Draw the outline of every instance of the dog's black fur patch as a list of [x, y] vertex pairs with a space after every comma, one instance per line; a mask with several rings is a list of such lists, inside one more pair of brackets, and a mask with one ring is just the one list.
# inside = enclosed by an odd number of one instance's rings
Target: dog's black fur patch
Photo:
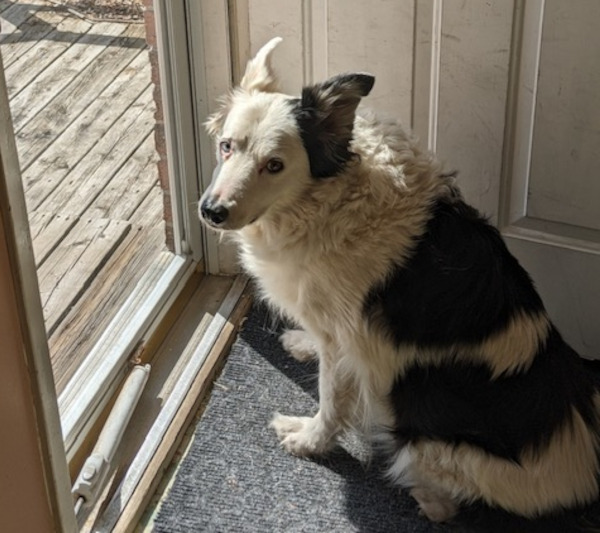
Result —
[[475, 210], [460, 200], [438, 201], [433, 210], [433, 215], [406, 264], [395, 267], [386, 280], [371, 289], [364, 303], [364, 313], [374, 327], [380, 327], [398, 345], [406, 343], [438, 350], [448, 349], [447, 356], [434, 365], [420, 366], [416, 364], [396, 379], [391, 395], [398, 426], [393, 430], [400, 444], [424, 438], [454, 443], [467, 442], [508, 460], [518, 461], [520, 452], [527, 446], [542, 447], [561, 426], [571, 421], [571, 407], [575, 407], [588, 424], [595, 424], [593, 397], [595, 388], [577, 355], [563, 340], [554, 327], [540, 347], [529, 370], [493, 379], [489, 365], [471, 363], [456, 357], [455, 346], [480, 342], [504, 328], [517, 313], [534, 314], [545, 310], [529, 276], [507, 249], [498, 231]]
[[463, 202], [454, 200], [449, 202], [441, 201], [435, 206], [424, 235], [420, 237], [410, 258], [403, 265], [395, 267], [387, 278], [370, 290], [365, 300], [363, 309], [367, 319], [383, 328], [397, 344], [414, 343], [423, 346], [445, 346], [457, 343], [472, 343], [481, 341], [505, 327], [517, 312], [536, 313], [545, 310], [529, 276], [507, 249], [499, 232], [474, 209]]
[[553, 328], [545, 345], [540, 349], [528, 371], [493, 379], [487, 366], [451, 360], [436, 366], [414, 366], [396, 380], [391, 395], [397, 424], [394, 433], [400, 445], [426, 438], [457, 444], [463, 442], [475, 445], [490, 453], [517, 462], [521, 451], [529, 446], [540, 451], [556, 431], [571, 421], [571, 407], [576, 408], [588, 425], [595, 425], [593, 398], [595, 387], [575, 352], [564, 342], [557, 331]]
[[316, 179], [336, 176], [355, 155], [348, 149], [351, 141], [356, 108], [361, 98], [369, 93], [374, 83], [374, 77], [366, 74], [344, 74], [332, 78], [322, 83], [304, 88], [300, 99], [292, 101], [294, 114], [297, 121], [301, 137], [309, 158], [311, 173]]

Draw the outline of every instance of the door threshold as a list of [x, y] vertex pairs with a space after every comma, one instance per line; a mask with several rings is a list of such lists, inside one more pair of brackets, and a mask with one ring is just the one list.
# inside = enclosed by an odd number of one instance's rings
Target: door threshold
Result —
[[90, 431], [113, 395], [120, 385], [127, 370], [129, 360], [141, 336], [150, 334], [169, 308], [178, 292], [175, 288], [186, 283], [196, 267], [192, 262], [179, 256], [164, 252], [158, 256], [93, 348], [87, 355], [58, 398], [63, 436], [68, 463], [72, 462], [79, 448], [87, 438]]
[[85, 532], [116, 531], [133, 531], [169, 465], [198, 409], [211, 388], [214, 378], [219, 371], [251, 302], [251, 292], [245, 277], [205, 276], [164, 339], [151, 357], [145, 356], [143, 362], [152, 366], [148, 382], [115, 456], [107, 484], [95, 505], [88, 513], [81, 530]]

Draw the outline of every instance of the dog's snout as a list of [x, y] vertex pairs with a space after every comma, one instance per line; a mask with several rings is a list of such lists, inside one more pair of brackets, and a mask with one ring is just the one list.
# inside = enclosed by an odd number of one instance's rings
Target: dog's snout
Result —
[[209, 198], [202, 203], [201, 208], [201, 214], [203, 218], [214, 226], [218, 226], [224, 223], [228, 217], [229, 211], [226, 207], [221, 204], [216, 203]]

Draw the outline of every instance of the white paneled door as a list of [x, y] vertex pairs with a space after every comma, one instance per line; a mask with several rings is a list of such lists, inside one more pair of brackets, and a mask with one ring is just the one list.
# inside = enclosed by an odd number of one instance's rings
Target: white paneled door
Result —
[[240, 1], [231, 29], [234, 56], [242, 62], [274, 35], [285, 37], [274, 62], [282, 79], [282, 90], [297, 94], [303, 85], [343, 71], [367, 71], [376, 75], [376, 85], [366, 104], [380, 112], [394, 115], [413, 127], [424, 143], [436, 151], [448, 169], [458, 169], [460, 184], [468, 200], [499, 225], [510, 247], [534, 279], [556, 324], [569, 342], [584, 356], [600, 358], [600, 63], [597, 56], [600, 48], [600, 3], [596, 0], [524, 0], [489, 2], [478, 0], [302, 0], [280, 0], [276, 5], [266, 0]]
[[594, 0], [575, 0], [571, 2], [556, 0], [527, 0], [518, 16], [521, 26], [518, 54], [520, 65], [516, 73], [514, 107], [514, 130], [510, 137], [513, 147], [512, 164], [506, 178], [506, 196], [503, 202], [505, 231], [512, 249], [531, 272], [545, 299], [547, 307], [564, 335], [580, 353], [589, 357], [600, 358], [600, 64], [598, 57], [600, 38], [597, 29], [600, 22], [600, 3]]

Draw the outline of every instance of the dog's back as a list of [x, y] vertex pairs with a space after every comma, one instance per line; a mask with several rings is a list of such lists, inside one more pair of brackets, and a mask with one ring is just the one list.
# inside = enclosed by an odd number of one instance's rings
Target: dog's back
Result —
[[431, 500], [438, 501], [431, 512], [436, 519], [440, 500], [457, 498], [463, 501], [482, 500], [528, 517], [592, 501], [598, 496], [598, 390], [580, 358], [565, 342], [550, 321], [531, 280], [505, 246], [497, 230], [461, 200], [439, 201], [432, 207], [432, 215], [409, 260], [393, 268], [393, 273], [371, 290], [365, 303], [365, 318], [397, 346], [399, 354], [411, 345], [416, 353], [396, 377], [390, 395], [394, 413], [393, 441], [397, 451], [391, 470], [393, 476], [412, 487], [426, 513]]

